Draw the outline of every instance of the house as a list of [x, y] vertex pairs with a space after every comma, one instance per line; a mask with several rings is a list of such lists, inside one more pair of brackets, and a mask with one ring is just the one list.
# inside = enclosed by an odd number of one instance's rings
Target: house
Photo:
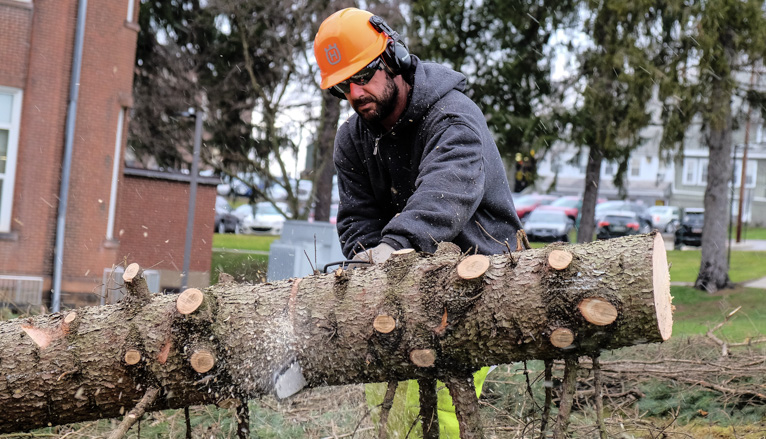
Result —
[[[655, 111], [655, 121], [653, 125], [642, 130], [643, 144], [631, 154], [625, 179], [625, 193], [628, 199], [651, 205], [659, 204], [686, 207], [702, 207], [707, 181], [708, 150], [705, 146], [700, 120], [692, 124], [686, 134], [683, 152], [670, 155], [659, 150], [660, 131], [659, 114]], [[731, 198], [733, 214], [736, 219], [739, 204], [743, 157], [746, 143], [748, 149], [743, 202], [743, 221], [753, 226], [766, 226], [766, 140], [764, 136], [764, 121], [759, 112], [753, 111], [750, 115], [750, 123], [741, 119], [732, 134], [733, 146], [732, 156], [734, 185]], [[583, 148], [586, 154], [578, 154], [578, 147], [562, 142], [556, 142], [538, 163], [538, 179], [534, 190], [565, 195], [581, 195], [584, 190], [584, 181], [587, 162], [587, 148]], [[601, 170], [600, 196], [609, 199], [621, 198], [613, 181], [618, 165], [614, 162], [603, 162]], [[735, 113], [744, 106], [739, 99], [733, 105]], [[655, 110], [660, 108], [655, 100]]]
[[[23, 306], [52, 305], [53, 309], [99, 303], [105, 271], [121, 263], [159, 264], [159, 259], [139, 260], [150, 252], [143, 246], [162, 246], [168, 238], [175, 246], [172, 257], [164, 256], [165, 265], [174, 266], [183, 255], [178, 235], [149, 241], [133, 229], [146, 227], [150, 237], [159, 227], [150, 222], [160, 218], [174, 222], [175, 229], [185, 230], [188, 181], [169, 183], [155, 177], [126, 173], [123, 162], [132, 98], [133, 69], [138, 31], [137, 19], [139, 0], [116, 0], [111, 2], [0, 0], [0, 159], [0, 302]], [[191, 263], [190, 285], [207, 285], [207, 277], [212, 231], [204, 228], [214, 220], [213, 203], [207, 204], [209, 182], [202, 183], [197, 205], [196, 229], [208, 243], [208, 249], [194, 247], [200, 259]], [[167, 197], [161, 211], [145, 206], [153, 197]], [[167, 285], [181, 285], [178, 274]]]

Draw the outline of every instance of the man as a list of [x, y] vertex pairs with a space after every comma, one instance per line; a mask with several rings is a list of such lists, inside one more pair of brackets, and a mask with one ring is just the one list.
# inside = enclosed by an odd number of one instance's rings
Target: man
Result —
[[499, 153], [481, 111], [462, 91], [465, 85], [465, 76], [438, 64], [423, 62], [408, 52], [396, 33], [379, 18], [365, 11], [349, 8], [335, 13], [324, 21], [316, 36], [314, 50], [321, 72], [321, 87], [348, 101], [356, 112], [340, 128], [336, 136], [334, 154], [340, 197], [337, 225], [343, 251], [347, 258], [370, 251], [375, 262], [382, 262], [395, 250], [406, 248], [432, 252], [440, 241], [449, 241], [459, 245], [461, 250], [495, 255], [515, 246], [515, 233], [522, 227], [514, 208], [510, 189]]
[[[343, 252], [346, 257], [382, 263], [396, 250], [406, 248], [433, 253], [440, 241], [456, 243], [464, 252], [496, 254], [516, 247], [516, 231], [522, 228], [514, 207], [510, 189], [499, 153], [480, 109], [464, 93], [465, 76], [438, 64], [423, 62], [409, 53], [397, 34], [379, 17], [354, 7], [335, 12], [323, 22], [314, 41], [314, 52], [321, 71], [321, 88], [350, 103], [355, 112], [340, 128], [336, 136], [334, 154], [340, 197], [337, 226]], [[458, 437], [457, 422], [448, 392], [439, 391], [439, 421], [442, 437]], [[417, 383], [412, 381], [398, 385], [397, 399], [401, 416], [411, 418], [417, 411]], [[367, 387], [368, 400], [379, 405], [385, 386]], [[478, 394], [487, 372], [486, 368], [474, 375]], [[407, 429], [412, 423], [405, 420], [397, 423]], [[395, 418], [396, 402], [388, 419]]]

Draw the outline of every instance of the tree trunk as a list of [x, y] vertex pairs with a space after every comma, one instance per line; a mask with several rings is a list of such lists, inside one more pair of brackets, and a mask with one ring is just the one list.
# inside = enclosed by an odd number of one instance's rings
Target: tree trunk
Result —
[[[657, 233], [571, 246], [557, 245], [496, 256], [464, 256], [454, 244], [444, 243], [434, 255], [401, 251], [381, 265], [256, 285], [223, 282], [205, 289], [202, 299], [193, 293], [145, 296], [132, 291], [123, 303], [0, 322], [0, 433], [116, 416], [129, 411], [151, 387], [160, 391], [147, 411], [212, 403], [230, 407], [273, 390], [273, 378], [289, 365], [299, 364], [308, 386], [334, 385], [412, 379], [465, 377], [482, 366], [531, 359], [570, 358], [603, 350], [668, 339], [672, 328], [668, 270], [663, 238]], [[570, 252], [573, 260], [565, 267], [552, 268], [548, 261], [554, 252]], [[378, 331], [372, 323], [381, 315], [393, 316], [395, 327]], [[570, 332], [571, 338], [557, 336], [555, 346], [552, 340], [555, 331]]]
[[315, 159], [315, 168], [317, 174], [314, 179], [314, 187], [315, 203], [314, 219], [318, 221], [329, 221], [332, 201], [332, 179], [334, 171], [333, 157], [334, 141], [338, 126], [338, 121], [340, 114], [340, 101], [325, 90], [322, 94], [322, 107], [321, 120], [318, 135]]
[[[731, 286], [728, 274], [728, 266], [726, 238], [727, 225], [730, 218], [729, 185], [732, 175], [732, 112], [731, 108], [732, 90], [729, 79], [712, 79], [711, 108], [708, 118], [708, 133], [707, 140], [709, 151], [707, 182], [704, 197], [705, 216], [701, 242], [702, 250], [700, 270], [694, 287], [712, 293]], [[733, 58], [730, 42], [725, 40], [722, 44], [724, 53], [730, 62]], [[726, 36], [729, 32], [723, 32]]]
[[597, 203], [598, 195], [600, 184], [600, 176], [601, 164], [603, 160], [603, 152], [597, 147], [591, 146], [589, 150], [588, 162], [586, 167], [585, 184], [582, 205], [580, 209], [580, 218], [577, 239], [577, 243], [584, 243], [592, 241], [595, 230], [595, 207]]

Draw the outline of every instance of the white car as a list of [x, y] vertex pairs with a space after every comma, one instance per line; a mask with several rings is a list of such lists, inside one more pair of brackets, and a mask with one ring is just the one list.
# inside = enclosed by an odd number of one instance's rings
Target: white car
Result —
[[[265, 232], [276, 235], [281, 234], [286, 217], [279, 212], [271, 202], [258, 202], [254, 206], [248, 205], [239, 206], [234, 213], [236, 215], [238, 210], [240, 214], [244, 214], [241, 225], [242, 230], [247, 233], [260, 232]], [[277, 206], [289, 217], [290, 212], [286, 203], [280, 202], [276, 202]]]
[[661, 231], [670, 233], [675, 232], [680, 222], [681, 212], [681, 208], [674, 206], [652, 206], [647, 209], [646, 213], [651, 216], [652, 227]]

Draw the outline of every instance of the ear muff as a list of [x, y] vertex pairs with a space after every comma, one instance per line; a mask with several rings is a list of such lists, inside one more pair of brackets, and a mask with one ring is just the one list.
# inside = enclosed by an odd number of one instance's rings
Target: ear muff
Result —
[[334, 88], [336, 87], [331, 87], [327, 89], [326, 89], [331, 95], [337, 98], [342, 100], [346, 100], [345, 94], [344, 94], [339, 91]]
[[397, 32], [392, 29], [381, 17], [374, 15], [369, 19], [371, 24], [378, 32], [386, 34], [389, 38], [387, 46], [381, 56], [385, 62], [395, 75], [401, 74], [410, 69], [412, 63], [409, 51]]

